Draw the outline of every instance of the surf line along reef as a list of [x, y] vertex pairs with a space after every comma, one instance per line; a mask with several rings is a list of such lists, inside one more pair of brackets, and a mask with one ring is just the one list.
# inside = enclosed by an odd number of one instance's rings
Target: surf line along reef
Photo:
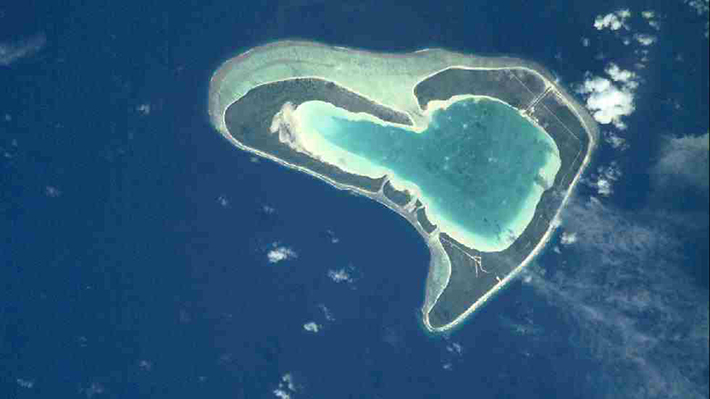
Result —
[[554, 228], [554, 222], [588, 164], [599, 137], [598, 127], [586, 110], [539, 65], [521, 59], [460, 54], [439, 49], [428, 49], [406, 54], [385, 54], [299, 41], [281, 41], [254, 48], [223, 63], [212, 76], [209, 89], [209, 114], [215, 129], [238, 148], [314, 176], [339, 189], [348, 190], [378, 201], [408, 220], [422, 236], [431, 254], [422, 313], [423, 325], [431, 332], [445, 332], [457, 326], [510, 282], [546, 244]]

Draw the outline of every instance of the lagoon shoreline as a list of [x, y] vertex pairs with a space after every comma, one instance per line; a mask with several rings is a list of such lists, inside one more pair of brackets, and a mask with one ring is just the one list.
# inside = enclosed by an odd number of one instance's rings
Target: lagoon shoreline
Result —
[[[213, 124], [222, 135], [239, 148], [316, 177], [335, 187], [369, 197], [405, 217], [417, 230], [430, 248], [431, 257], [422, 310], [422, 321], [430, 333], [443, 333], [457, 327], [512, 280], [544, 247], [555, 228], [554, 223], [588, 164], [599, 137], [597, 125], [581, 105], [551, 78], [551, 74], [532, 62], [503, 57], [497, 58], [475, 57], [438, 50], [426, 50], [405, 54], [385, 54], [331, 47], [315, 43], [286, 41], [275, 43], [246, 52], [224, 63], [213, 76], [210, 83], [209, 114]], [[403, 206], [391, 200], [384, 193], [384, 187], [391, 179], [386, 175], [379, 179], [363, 180], [323, 168], [315, 163], [307, 164], [289, 154], [288, 143], [278, 142], [250, 144], [255, 136], [269, 134], [263, 122], [272, 123], [276, 104], [267, 99], [276, 92], [292, 99], [307, 91], [340, 107], [343, 99], [353, 110], [362, 110], [384, 122], [421, 130], [425, 129], [434, 110], [448, 107], [460, 95], [489, 95], [481, 90], [495, 91], [497, 87], [505, 87], [501, 95], [491, 97], [510, 105], [504, 98], [513, 103], [522, 116], [538, 125], [555, 139], [564, 141], [564, 172], [541, 199], [535, 214], [535, 222], [515, 243], [522, 242], [513, 252], [483, 253], [467, 247], [436, 227], [433, 231], [419, 223], [420, 215], [427, 205], [419, 201], [420, 195], [407, 186], [409, 202]], [[396, 76], [406, 82], [401, 86], [370, 87], [345, 75], [337, 68], [348, 68], [339, 61], [356, 54], [359, 61], [373, 59], [372, 64], [355, 67], [355, 72], [374, 73], [366, 78]], [[321, 52], [312, 59], [332, 61], [325, 70], [322, 64], [309, 71], [306, 65], [310, 56], [302, 54], [305, 48]], [[254, 65], [243, 65], [260, 56], [266, 69], [275, 68], [266, 76], [255, 76], [259, 62]], [[288, 69], [288, 53], [303, 58], [294, 61], [295, 67]], [[416, 60], [415, 64], [386, 64], [388, 60]], [[418, 70], [407, 76], [398, 74], [411, 65]], [[532, 82], [539, 92], [530, 91], [523, 81]], [[422, 95], [424, 84], [437, 81], [449, 84], [430, 84]], [[582, 137], [576, 147], [573, 138], [578, 135]], [[274, 58], [263, 57], [275, 51]], [[437, 93], [437, 87], [449, 87]], [[522, 86], [516, 90], [516, 79]], [[578, 126], [569, 127], [577, 119]], [[335, 76], [326, 76], [331, 69]], [[452, 95], [452, 90], [463, 90]], [[397, 189], [396, 182], [389, 182]]]

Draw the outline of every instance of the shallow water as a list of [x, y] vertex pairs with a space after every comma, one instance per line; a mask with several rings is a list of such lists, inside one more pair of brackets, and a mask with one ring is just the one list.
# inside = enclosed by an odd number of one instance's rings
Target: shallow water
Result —
[[346, 111], [319, 103], [302, 104], [307, 110], [300, 110], [307, 134], [321, 136], [316, 138], [308, 137], [306, 142], [318, 142], [317, 151], [326, 159], [337, 163], [341, 162], [343, 150], [354, 155], [346, 165], [353, 171], [371, 175], [373, 171], [391, 171], [399, 182], [403, 180], [418, 187], [435, 221], [447, 231], [453, 231], [456, 238], [463, 239], [481, 251], [500, 251], [511, 245], [522, 233], [531, 220], [543, 192], [551, 186], [560, 167], [559, 152], [553, 139], [541, 129], [521, 116], [514, 108], [498, 101], [478, 98], [459, 101], [442, 110], [435, 111], [429, 127], [421, 133], [398, 127], [386, 126], [363, 120], [354, 120]]

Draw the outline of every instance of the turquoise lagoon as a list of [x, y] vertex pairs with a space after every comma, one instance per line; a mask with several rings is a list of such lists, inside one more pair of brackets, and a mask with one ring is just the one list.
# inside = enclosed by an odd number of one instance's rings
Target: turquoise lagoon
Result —
[[[427, 207], [429, 217], [444, 231], [468, 246], [483, 252], [504, 251], [520, 236], [532, 219], [543, 192], [552, 186], [561, 164], [558, 149], [553, 139], [542, 129], [505, 103], [487, 98], [470, 98], [455, 102], [448, 107], [434, 111], [428, 127], [420, 133], [411, 129], [379, 123], [322, 102], [310, 102], [301, 104], [298, 111], [305, 142], [315, 148], [323, 160], [338, 164], [351, 172], [368, 175], [389, 173], [395, 187], [410, 187], [416, 190]], [[351, 155], [350, 162], [343, 161]]]

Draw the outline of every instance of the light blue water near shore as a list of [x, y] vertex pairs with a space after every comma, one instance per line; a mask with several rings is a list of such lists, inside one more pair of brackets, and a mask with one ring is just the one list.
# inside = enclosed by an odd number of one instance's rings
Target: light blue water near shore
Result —
[[500, 251], [511, 245], [524, 230], [532, 218], [542, 193], [551, 186], [560, 167], [559, 152], [552, 138], [508, 105], [489, 99], [468, 99], [454, 103], [448, 109], [436, 111], [427, 130], [419, 133], [396, 127], [381, 125], [367, 121], [354, 121], [346, 118], [345, 111], [336, 109], [328, 114], [309, 112], [310, 118], [305, 122], [329, 143], [368, 160], [374, 165], [391, 170], [397, 177], [418, 185], [431, 211], [445, 227], [451, 227], [476, 243], [476, 249], [484, 251]]

